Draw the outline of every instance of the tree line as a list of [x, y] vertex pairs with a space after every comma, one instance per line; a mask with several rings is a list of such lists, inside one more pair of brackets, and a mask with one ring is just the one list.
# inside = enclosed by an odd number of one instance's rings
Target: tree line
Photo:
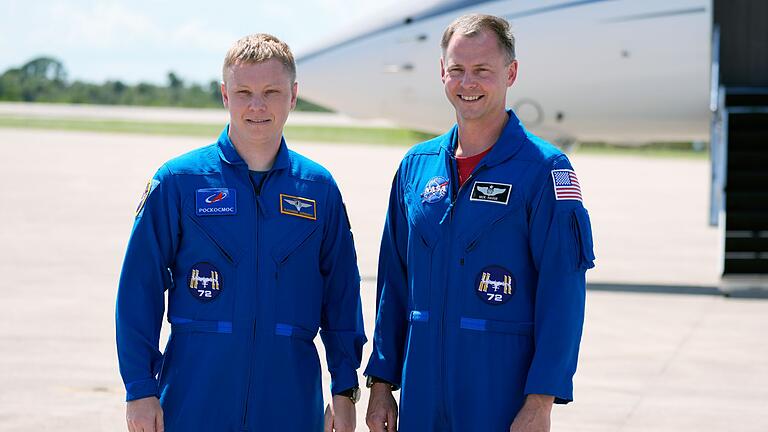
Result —
[[[126, 84], [118, 80], [109, 80], [101, 84], [90, 83], [78, 80], [72, 81], [67, 80], [67, 72], [61, 61], [51, 57], [37, 57], [18, 67], [7, 69], [0, 77], [0, 101], [16, 101], [87, 104], [157, 106], [213, 108], [222, 106], [219, 82], [213, 79], [205, 85], [185, 82], [173, 72], [167, 73], [167, 84], [163, 86], [144, 82], [134, 85]], [[300, 111], [330, 111], [325, 108], [299, 98], [296, 109]]]

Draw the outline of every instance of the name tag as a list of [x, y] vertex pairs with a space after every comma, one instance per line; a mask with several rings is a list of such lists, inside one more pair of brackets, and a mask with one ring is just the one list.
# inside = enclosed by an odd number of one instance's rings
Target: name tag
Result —
[[506, 205], [508, 203], [512, 188], [512, 185], [508, 184], [489, 182], [484, 182], [476, 181], [473, 185], [472, 191], [470, 197], [470, 201], [483, 201], [496, 203]]
[[284, 194], [280, 194], [280, 209], [281, 213], [313, 220], [317, 220], [316, 200]]

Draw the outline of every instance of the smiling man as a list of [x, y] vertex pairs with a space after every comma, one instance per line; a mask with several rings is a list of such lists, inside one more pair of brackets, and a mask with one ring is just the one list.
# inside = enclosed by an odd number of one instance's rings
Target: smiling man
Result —
[[[190, 431], [353, 431], [355, 427], [355, 403], [359, 395], [357, 373], [365, 340], [361, 311], [358, 272], [352, 235], [339, 189], [326, 169], [288, 149], [282, 135], [284, 125], [297, 100], [295, 62], [288, 46], [273, 36], [255, 33], [236, 42], [225, 57], [221, 91], [231, 119], [215, 143], [169, 161], [161, 167], [148, 184], [138, 208], [119, 283], [116, 313], [118, 357], [127, 395], [127, 421], [129, 432]], [[313, 340], [319, 329], [326, 350], [333, 398], [324, 418], [320, 367]], [[166, 290], [171, 336], [162, 355], [158, 348]]]
[[392, 391], [401, 387], [399, 425], [401, 431], [549, 432], [552, 404], [572, 401], [572, 378], [575, 372], [584, 314], [585, 271], [593, 266], [591, 229], [577, 177], [567, 157], [552, 146], [526, 131], [513, 112], [505, 109], [507, 89], [516, 81], [518, 66], [508, 22], [498, 17], [476, 14], [459, 17], [444, 31], [440, 66], [446, 96], [455, 109], [457, 124], [448, 133], [413, 147], [403, 159], [393, 181], [380, 255], [378, 277], [379, 300], [373, 351], [366, 372], [371, 393], [366, 422], [373, 432], [397, 431], [399, 415]]

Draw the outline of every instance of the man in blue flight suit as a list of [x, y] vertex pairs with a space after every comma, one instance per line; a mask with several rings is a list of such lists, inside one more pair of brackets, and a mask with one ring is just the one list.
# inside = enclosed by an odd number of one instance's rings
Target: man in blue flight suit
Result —
[[401, 163], [393, 181], [380, 254], [378, 277], [379, 299], [373, 351], [365, 373], [372, 388], [366, 421], [373, 432], [397, 431], [398, 413], [392, 390], [401, 387], [399, 425], [400, 431], [515, 432], [549, 431], [552, 402], [566, 403], [572, 400], [572, 378], [575, 371], [584, 315], [585, 271], [593, 266], [591, 228], [576, 175], [565, 154], [525, 130], [513, 112], [505, 110], [507, 88], [514, 83], [517, 72], [512, 34], [505, 19], [475, 14], [460, 17], [446, 29], [442, 41], [441, 71], [446, 95], [455, 109], [458, 124], [447, 133], [411, 148]]
[[[221, 92], [231, 120], [215, 143], [166, 162], [150, 181], [138, 209], [120, 278], [116, 314], [118, 355], [127, 393], [127, 421], [130, 432], [181, 431], [319, 431], [324, 429], [320, 364], [313, 340], [320, 328], [331, 376], [332, 405], [326, 410], [325, 431], [354, 431], [355, 403], [359, 395], [357, 373], [365, 340], [360, 302], [359, 277], [352, 235], [340, 193], [330, 174], [324, 168], [287, 148], [282, 133], [289, 111], [296, 106], [295, 60], [287, 45], [273, 36], [258, 33], [237, 41], [225, 56]], [[171, 324], [171, 335], [163, 355], [158, 350], [165, 291], [168, 291], [168, 320]]]

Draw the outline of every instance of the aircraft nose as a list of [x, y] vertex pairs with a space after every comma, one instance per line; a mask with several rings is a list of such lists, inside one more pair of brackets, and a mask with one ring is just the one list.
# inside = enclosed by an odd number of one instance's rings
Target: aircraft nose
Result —
[[422, 22], [404, 24], [401, 19], [390, 22], [384, 22], [339, 35], [325, 44], [297, 55], [297, 76], [299, 84], [299, 96], [303, 99], [360, 119], [388, 119], [399, 126], [420, 130], [436, 131], [449, 127], [452, 121], [452, 112], [449, 104], [435, 104], [434, 101], [444, 102], [444, 91], [439, 78], [439, 68], [440, 48], [437, 40], [429, 34], [431, 27]]
[[361, 43], [348, 40], [344, 40], [334, 43], [330, 43], [305, 54], [299, 55], [297, 59], [297, 79], [299, 83], [299, 96], [311, 102], [343, 112], [353, 112], [359, 115], [360, 109], [366, 114], [365, 95], [370, 93], [376, 85], [375, 74], [371, 67], [371, 54], [360, 48]]

